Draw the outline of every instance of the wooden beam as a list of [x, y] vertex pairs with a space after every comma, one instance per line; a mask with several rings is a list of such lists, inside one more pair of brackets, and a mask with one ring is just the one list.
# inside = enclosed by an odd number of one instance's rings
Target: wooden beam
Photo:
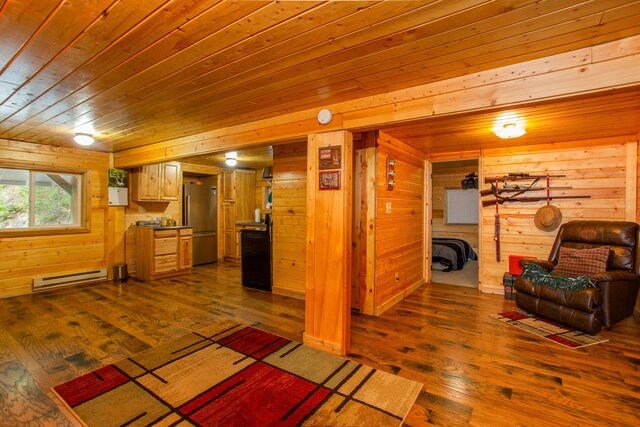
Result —
[[123, 168], [211, 153], [233, 148], [238, 149], [268, 143], [299, 140], [309, 134], [343, 129], [354, 130], [369, 130], [392, 124], [441, 116], [498, 109], [547, 101], [563, 99], [606, 91], [640, 86], [640, 35], [616, 41], [475, 74], [441, 81], [327, 106], [335, 115], [329, 125], [319, 125], [316, 119], [317, 109], [312, 109], [216, 130], [115, 153], [116, 167]]
[[73, 186], [62, 178], [60, 175], [56, 174], [51, 174], [47, 173], [46, 175], [56, 184], [61, 188], [68, 194], [71, 195], [73, 191]]
[[[350, 317], [352, 222], [352, 189], [353, 145], [352, 134], [345, 131], [309, 135], [307, 157], [306, 284], [305, 325], [304, 342], [314, 347], [343, 355], [348, 353], [350, 348]], [[339, 160], [332, 170], [319, 170], [319, 148], [326, 148], [332, 150], [337, 147], [340, 151]], [[337, 173], [338, 188], [321, 188], [320, 173]]]

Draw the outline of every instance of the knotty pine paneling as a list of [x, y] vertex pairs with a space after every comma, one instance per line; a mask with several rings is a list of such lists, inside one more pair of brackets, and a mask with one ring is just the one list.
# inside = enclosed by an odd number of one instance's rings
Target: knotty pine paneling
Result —
[[272, 187], [273, 197], [272, 216], [273, 228], [272, 232], [273, 284], [273, 293], [288, 295], [304, 299], [305, 294], [306, 254], [306, 195], [307, 178], [306, 174], [307, 148], [306, 142], [292, 144], [273, 146], [273, 174]]
[[[567, 175], [565, 177], [551, 178], [551, 195], [592, 195], [590, 199], [552, 199], [552, 204], [559, 208], [563, 215], [562, 223], [572, 220], [625, 220], [626, 151], [625, 144], [617, 144], [584, 147], [583, 141], [563, 144], [551, 144], [503, 149], [483, 150], [482, 167], [484, 177], [504, 176], [510, 173], [549, 174]], [[534, 226], [535, 213], [546, 201], [523, 203], [505, 203], [499, 207], [501, 231], [500, 235], [501, 261], [497, 263], [494, 239], [495, 205], [484, 207], [481, 212], [482, 224], [480, 287], [484, 292], [503, 293], [502, 279], [503, 273], [508, 271], [508, 255], [526, 255], [546, 260], [558, 230], [544, 232]], [[528, 196], [544, 196], [545, 191], [525, 193]], [[554, 186], [574, 187], [566, 190], [553, 190]], [[481, 183], [481, 189], [489, 189], [491, 185]], [[544, 186], [546, 182], [542, 180], [535, 186]], [[530, 182], [521, 180], [520, 184]]]
[[109, 154], [94, 151], [46, 146], [0, 139], [0, 167], [6, 166], [48, 170], [63, 170], [67, 168], [74, 171], [86, 170], [90, 172], [90, 183], [88, 187], [90, 194], [90, 232], [36, 236], [0, 237], [0, 297], [4, 297], [31, 293], [32, 281], [35, 276], [58, 274], [86, 269], [105, 268], [109, 266], [108, 252], [107, 211], [107, 182], [109, 159]]
[[[375, 306], [376, 314], [380, 314], [395, 303], [405, 297], [415, 285], [424, 281], [424, 196], [425, 192], [424, 179], [424, 161], [420, 156], [416, 156], [414, 150], [402, 142], [381, 132], [378, 139], [378, 149], [376, 175], [375, 278]], [[387, 155], [396, 159], [395, 173], [395, 185], [393, 190], [387, 190], [386, 179], [386, 169]], [[387, 214], [387, 204], [390, 204], [391, 212]]]
[[478, 175], [478, 160], [459, 160], [461, 161], [450, 162], [434, 163], [432, 170], [432, 236], [439, 238], [444, 237], [462, 239], [468, 242], [477, 252], [478, 244], [478, 225], [474, 224], [445, 224], [444, 217], [444, 211], [445, 189], [461, 189], [461, 182], [469, 173], [474, 172]]

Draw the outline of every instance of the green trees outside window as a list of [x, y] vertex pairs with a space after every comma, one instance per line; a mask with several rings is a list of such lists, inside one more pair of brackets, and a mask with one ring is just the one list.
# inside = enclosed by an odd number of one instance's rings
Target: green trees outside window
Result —
[[0, 168], [0, 229], [14, 229], [37, 228], [64, 226], [80, 226], [82, 175], [69, 173], [34, 171], [19, 169]]

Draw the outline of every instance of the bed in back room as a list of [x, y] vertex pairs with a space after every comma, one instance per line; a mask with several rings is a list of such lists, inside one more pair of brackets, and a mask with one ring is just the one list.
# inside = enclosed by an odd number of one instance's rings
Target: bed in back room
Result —
[[447, 272], [450, 271], [461, 270], [466, 262], [470, 260], [477, 260], [477, 255], [469, 243], [462, 239], [448, 238], [432, 238], [432, 269], [436, 269]]

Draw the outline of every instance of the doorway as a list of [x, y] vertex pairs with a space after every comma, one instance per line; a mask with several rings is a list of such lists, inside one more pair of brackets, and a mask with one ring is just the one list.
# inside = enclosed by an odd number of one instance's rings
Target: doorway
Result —
[[479, 159], [466, 159], [462, 160], [437, 162], [432, 162], [431, 193], [432, 219], [431, 282], [474, 288], [478, 288], [479, 265], [477, 256], [479, 245], [479, 192], [478, 187]]

